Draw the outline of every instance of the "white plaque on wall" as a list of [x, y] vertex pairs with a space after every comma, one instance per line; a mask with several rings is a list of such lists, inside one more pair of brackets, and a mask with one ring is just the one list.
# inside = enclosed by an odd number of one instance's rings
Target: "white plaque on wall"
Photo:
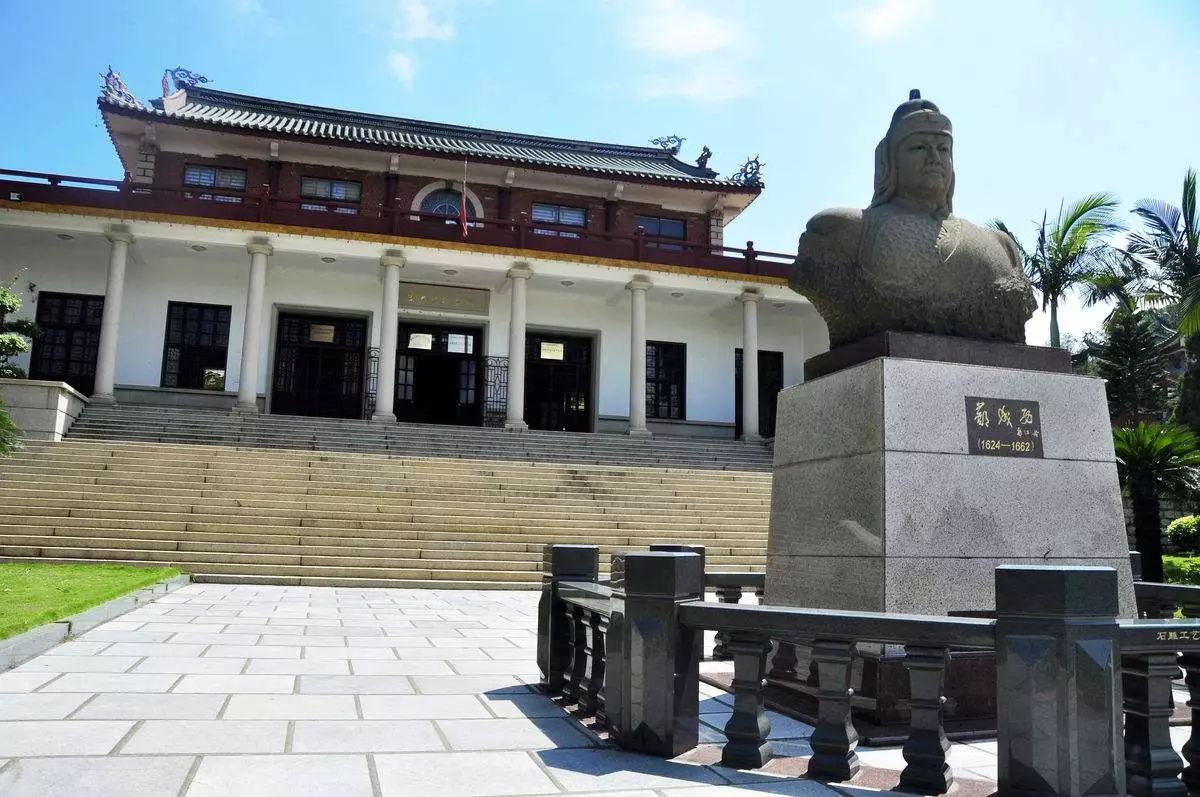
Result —
[[540, 345], [540, 359], [547, 360], [556, 360], [560, 361], [564, 360], [564, 343], [560, 342], [549, 342], [543, 341]]
[[481, 289], [409, 283], [402, 283], [400, 287], [399, 304], [400, 308], [459, 313], [488, 316], [489, 291]]

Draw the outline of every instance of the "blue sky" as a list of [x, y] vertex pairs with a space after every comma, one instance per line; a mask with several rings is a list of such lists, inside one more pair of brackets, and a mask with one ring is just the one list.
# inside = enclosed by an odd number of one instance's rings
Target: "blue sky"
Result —
[[[894, 108], [914, 86], [940, 105], [956, 125], [957, 214], [981, 223], [998, 216], [1028, 239], [1043, 209], [1091, 191], [1113, 191], [1127, 205], [1146, 196], [1177, 201], [1184, 170], [1200, 164], [1200, 44], [1200, 3], [1189, 0], [1058, 2], [935, 0], [724, 0], [344, 0], [337, 2], [250, 0], [96, 3], [48, 2], [0, 2], [0, 30], [7, 58], [0, 76], [0, 163], [6, 168], [117, 178], [121, 172], [95, 109], [99, 75], [110, 62], [143, 100], [158, 95], [163, 68], [183, 65], [210, 77], [214, 88], [358, 110], [544, 134], [637, 144], [668, 133], [687, 137], [681, 156], [693, 160], [703, 144], [714, 150], [711, 166], [728, 175], [748, 156], [761, 155], [768, 190], [726, 233], [731, 244], [753, 239], [759, 249], [791, 252], [807, 218], [825, 206], [867, 204], [872, 188], [872, 152]], [[1096, 324], [1103, 312], [1069, 307], [1063, 330], [1077, 334]], [[1036, 316], [1029, 329], [1029, 342], [1045, 342], [1046, 322]]]

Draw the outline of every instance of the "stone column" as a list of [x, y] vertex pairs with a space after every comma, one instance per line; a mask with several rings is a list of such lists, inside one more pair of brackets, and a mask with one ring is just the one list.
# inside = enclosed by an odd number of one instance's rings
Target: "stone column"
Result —
[[526, 263], [516, 262], [507, 274], [510, 280], [511, 302], [509, 333], [509, 360], [507, 394], [507, 413], [505, 428], [518, 431], [529, 429], [524, 417], [525, 385], [526, 321], [526, 294], [527, 282], [534, 274]]
[[398, 297], [400, 278], [400, 269], [404, 267], [406, 259], [400, 250], [389, 250], [379, 259], [383, 270], [383, 292], [380, 322], [380, 342], [375, 409], [372, 420], [379, 422], [395, 422], [394, 403], [396, 381], [396, 364], [398, 337]]
[[651, 435], [646, 426], [646, 294], [653, 284], [644, 276], [638, 275], [625, 286], [631, 293], [631, 315], [629, 419], [629, 435], [646, 437]]
[[748, 441], [759, 441], [759, 395], [757, 305], [763, 296], [757, 289], [746, 288], [737, 298], [742, 305], [743, 315], [742, 377], [742, 439]]
[[265, 292], [267, 257], [273, 253], [273, 247], [264, 239], [256, 239], [246, 246], [251, 260], [241, 353], [238, 399], [235, 411], [250, 414], [257, 414], [257, 383]]
[[1124, 795], [1126, 791], [1122, 725], [1118, 613], [1120, 606], [1117, 571], [1101, 567], [1026, 567], [1005, 565], [995, 569], [997, 684], [998, 772], [999, 794], [1092, 795]]
[[122, 304], [125, 274], [129, 246], [134, 242], [134, 238], [126, 225], [112, 225], [105, 234], [111, 245], [95, 374], [94, 387], [91, 402], [99, 404], [114, 404], [115, 400], [113, 395], [119, 326]]

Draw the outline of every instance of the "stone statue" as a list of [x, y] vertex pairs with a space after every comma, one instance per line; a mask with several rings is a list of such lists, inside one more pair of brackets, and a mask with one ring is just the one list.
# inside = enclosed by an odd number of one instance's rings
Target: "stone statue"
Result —
[[790, 281], [791, 288], [810, 299], [827, 324], [832, 348], [884, 331], [916, 332], [1024, 343], [1024, 325], [1037, 307], [1018, 252], [1009, 236], [951, 215], [954, 184], [952, 127], [949, 119], [915, 90], [908, 101], [899, 106], [875, 154], [875, 192], [870, 206], [864, 210], [841, 208], [825, 210], [811, 218], [802, 236]]

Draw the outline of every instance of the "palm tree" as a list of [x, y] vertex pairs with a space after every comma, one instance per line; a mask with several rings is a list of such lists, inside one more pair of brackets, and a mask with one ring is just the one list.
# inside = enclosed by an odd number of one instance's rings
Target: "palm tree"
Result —
[[1117, 298], [1115, 308], [1104, 322], [1103, 333], [1099, 338], [1087, 341], [1087, 352], [1091, 361], [1091, 374], [1104, 379], [1112, 421], [1115, 426], [1131, 425], [1141, 421], [1161, 421], [1167, 413], [1175, 381], [1170, 371], [1170, 347], [1176, 338], [1174, 330], [1154, 311], [1139, 308], [1135, 296], [1122, 292]]
[[1183, 335], [1187, 359], [1175, 418], [1200, 433], [1200, 308], [1200, 219], [1197, 208], [1197, 173], [1189, 168], [1184, 177], [1181, 203], [1179, 207], [1157, 200], [1142, 200], [1136, 204], [1133, 211], [1143, 222], [1144, 228], [1131, 234], [1125, 248], [1129, 254], [1152, 266], [1158, 290], [1148, 298], [1157, 304], [1179, 304], [1179, 331]]
[[1032, 286], [1041, 294], [1043, 311], [1048, 309], [1050, 314], [1050, 346], [1061, 347], [1058, 314], [1059, 303], [1069, 291], [1086, 280], [1100, 265], [1107, 252], [1107, 236], [1121, 229], [1112, 216], [1120, 203], [1112, 194], [1096, 193], [1079, 199], [1069, 207], [1062, 203], [1055, 223], [1048, 227], [1048, 217], [1045, 213], [1038, 232], [1037, 244], [1033, 251], [1027, 250], [1005, 224], [997, 219], [991, 223], [994, 228], [1009, 235], [1020, 253], [1026, 273]]
[[1148, 581], [1163, 581], [1160, 498], [1190, 499], [1200, 486], [1200, 443], [1190, 430], [1179, 425], [1140, 422], [1135, 426], [1118, 427], [1113, 431], [1118, 470], [1122, 484], [1129, 492], [1133, 511], [1136, 546], [1142, 558], [1143, 578]]

